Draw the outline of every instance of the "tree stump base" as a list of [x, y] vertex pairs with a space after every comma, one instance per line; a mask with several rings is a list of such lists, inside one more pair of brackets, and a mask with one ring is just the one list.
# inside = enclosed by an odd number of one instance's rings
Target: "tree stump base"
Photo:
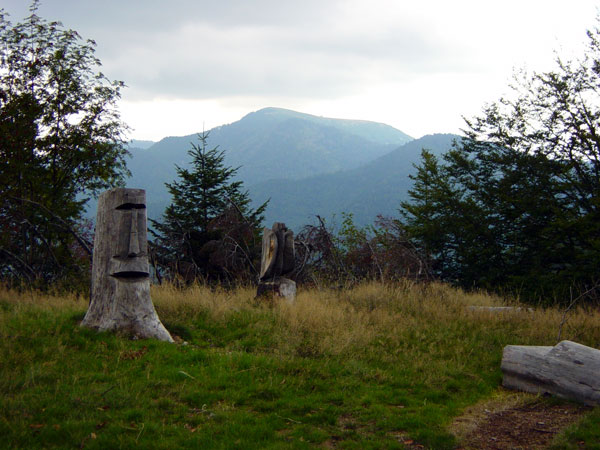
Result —
[[293, 303], [295, 301], [296, 293], [296, 283], [292, 280], [282, 277], [276, 277], [269, 281], [260, 281], [258, 285], [256, 298], [269, 296], [285, 298], [289, 303]]
[[508, 346], [504, 347], [501, 369], [503, 373], [503, 387], [538, 394], [548, 393], [563, 398], [580, 402], [587, 405], [600, 405], [600, 350], [569, 341], [563, 341], [553, 347], [549, 346]]

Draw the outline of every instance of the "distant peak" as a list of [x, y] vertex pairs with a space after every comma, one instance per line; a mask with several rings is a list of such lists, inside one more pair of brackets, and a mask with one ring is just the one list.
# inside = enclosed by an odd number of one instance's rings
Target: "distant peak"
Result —
[[321, 126], [336, 128], [338, 130], [355, 135], [373, 142], [386, 145], [401, 145], [413, 139], [413, 138], [399, 130], [389, 125], [383, 123], [366, 120], [344, 119], [324, 117], [276, 107], [266, 107], [245, 116], [240, 122], [253, 123], [254, 126], [268, 126], [292, 119], [301, 120]]
[[279, 115], [288, 117], [291, 116], [296, 117], [309, 116], [311, 115], [299, 112], [288, 109], [276, 107], [266, 107], [249, 114], [246, 117], [255, 115], [253, 116]]
[[294, 113], [296, 112], [288, 109], [276, 107], [265, 107], [255, 112], [258, 113], [266, 113], [281, 112]]

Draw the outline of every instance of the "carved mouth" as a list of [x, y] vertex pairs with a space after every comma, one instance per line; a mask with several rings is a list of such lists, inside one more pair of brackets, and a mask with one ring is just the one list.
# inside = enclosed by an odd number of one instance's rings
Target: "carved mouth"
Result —
[[113, 277], [118, 279], [127, 280], [137, 280], [144, 279], [149, 277], [149, 273], [148, 272], [138, 271], [120, 271], [112, 274], [110, 275]]
[[112, 257], [108, 270], [111, 276], [122, 281], [135, 281], [149, 278], [149, 267], [147, 258], [128, 258]]

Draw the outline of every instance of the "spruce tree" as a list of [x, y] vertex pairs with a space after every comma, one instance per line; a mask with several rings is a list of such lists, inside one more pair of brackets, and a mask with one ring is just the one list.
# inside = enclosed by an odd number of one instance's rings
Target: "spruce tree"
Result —
[[152, 244], [158, 261], [168, 276], [181, 276], [188, 281], [198, 278], [206, 280], [239, 278], [253, 273], [259, 256], [258, 235], [267, 201], [256, 209], [250, 207], [251, 200], [241, 181], [234, 181], [238, 168], [227, 167], [224, 162], [225, 152], [217, 147], [209, 149], [207, 145], [208, 133], [198, 134], [198, 144], [191, 142], [191, 148], [188, 152], [191, 158], [191, 168], [176, 167], [177, 180], [166, 184], [172, 198], [171, 204], [166, 208], [161, 221], [151, 220], [152, 226], [151, 234], [156, 238]]
[[421, 165], [414, 165], [417, 170], [416, 175], [409, 175], [414, 183], [412, 189], [408, 191], [411, 201], [401, 203], [400, 212], [404, 220], [404, 228], [427, 261], [434, 275], [447, 279], [451, 279], [456, 276], [457, 271], [455, 258], [456, 250], [460, 237], [456, 235], [456, 221], [459, 217], [452, 212], [458, 210], [460, 202], [460, 194], [450, 181], [445, 168], [434, 154], [423, 148], [421, 155], [422, 161]]

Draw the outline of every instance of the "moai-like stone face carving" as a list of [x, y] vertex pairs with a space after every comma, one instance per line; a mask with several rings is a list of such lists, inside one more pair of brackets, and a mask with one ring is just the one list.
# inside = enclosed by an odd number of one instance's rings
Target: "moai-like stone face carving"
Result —
[[146, 217], [146, 204], [145, 191], [141, 189], [116, 188], [105, 192], [99, 196], [93, 255], [92, 280], [90, 305], [81, 325], [103, 331], [108, 330], [121, 330], [141, 338], [155, 338], [173, 343], [173, 340], [158, 318], [150, 297], [150, 287]]
[[110, 251], [111, 259], [109, 271], [109, 275], [116, 278], [126, 280], [133, 280], [148, 277], [149, 273], [148, 262], [145, 193], [141, 190], [133, 189], [127, 189], [114, 196], [107, 209], [107, 213], [114, 214], [114, 220], [108, 220], [116, 225], [114, 230], [106, 230], [115, 238], [106, 243], [115, 247]]

